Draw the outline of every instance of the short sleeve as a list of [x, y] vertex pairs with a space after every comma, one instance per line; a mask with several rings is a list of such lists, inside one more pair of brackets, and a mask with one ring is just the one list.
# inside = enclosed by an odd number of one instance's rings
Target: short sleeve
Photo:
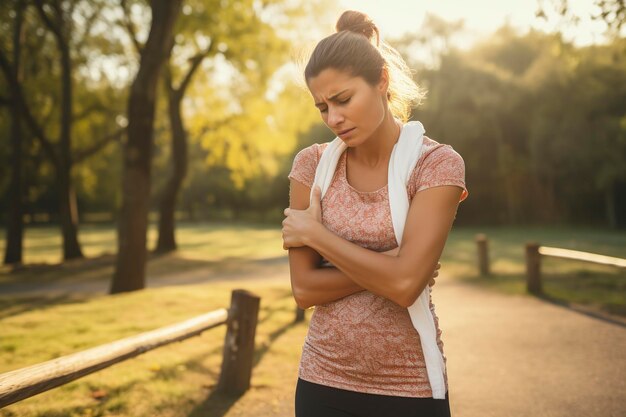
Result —
[[457, 186], [463, 189], [459, 202], [465, 200], [469, 194], [465, 184], [465, 164], [463, 158], [449, 145], [443, 143], [431, 150], [427, 150], [418, 162], [409, 179], [408, 188], [410, 199], [412, 199], [417, 192], [433, 187], [447, 185], [452, 185]]
[[299, 151], [294, 158], [291, 170], [287, 177], [290, 179], [294, 179], [310, 188], [314, 181], [316, 169], [319, 162], [319, 144], [314, 144]]

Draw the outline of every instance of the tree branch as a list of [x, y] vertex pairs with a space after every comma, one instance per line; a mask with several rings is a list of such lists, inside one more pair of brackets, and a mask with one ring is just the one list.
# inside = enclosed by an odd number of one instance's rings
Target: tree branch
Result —
[[204, 59], [214, 52], [215, 48], [216, 42], [212, 40], [209, 46], [203, 51], [199, 53], [190, 59], [191, 65], [187, 73], [180, 84], [176, 91], [182, 96], [189, 84], [193, 75], [200, 65]]
[[207, 133], [212, 130], [216, 130], [223, 126], [230, 124], [237, 120], [241, 115], [230, 115], [211, 124], [207, 124], [202, 127], [198, 133], [197, 137], [201, 137]]
[[74, 122], [79, 121], [83, 119], [91, 114], [95, 111], [100, 111], [104, 113], [111, 113], [110, 109], [104, 106], [99, 102], [93, 103], [72, 116], [72, 121]]
[[136, 33], [136, 29], [129, 14], [126, 0], [120, 0], [120, 5], [123, 11], [123, 23], [126, 30], [134, 46], [137, 53], [140, 54], [144, 46], [138, 41]]
[[76, 46], [76, 50], [80, 52], [84, 47], [94, 26], [94, 23], [100, 15], [102, 9], [98, 7], [94, 6], [94, 12], [87, 17], [84, 25], [84, 29], [78, 41]]
[[114, 140], [121, 141], [122, 135], [126, 132], [126, 128], [121, 128], [116, 131], [112, 133], [106, 135], [97, 140], [89, 147], [75, 152], [73, 159], [76, 163], [80, 163], [84, 161], [84, 160], [98, 152], [108, 144]]
[[35, 0], [34, 2], [37, 7], [36, 8], [40, 16], [44, 23], [53, 33], [57, 39], [61, 43], [65, 43], [65, 41], [59, 25], [52, 21], [51, 19], [45, 11], [43, 5], [44, 7], [42, 0]]
[[53, 164], [58, 168], [59, 160], [58, 156], [52, 143], [45, 135], [43, 131], [33, 116], [24, 98], [20, 83], [17, 79], [7, 58], [1, 48], [0, 50], [0, 66], [12, 91], [13, 98], [16, 104], [20, 108], [22, 117], [23, 117], [27, 125], [35, 137], [40, 141], [43, 148], [48, 154]]

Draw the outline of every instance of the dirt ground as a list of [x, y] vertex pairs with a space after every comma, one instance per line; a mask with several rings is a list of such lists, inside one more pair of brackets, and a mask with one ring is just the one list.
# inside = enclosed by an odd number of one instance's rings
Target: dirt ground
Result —
[[[503, 294], [454, 279], [442, 272], [434, 288], [433, 297], [440, 323], [448, 367], [450, 403], [453, 417], [626, 417], [626, 326], [529, 296]], [[242, 416], [293, 416], [293, 393], [284, 387], [256, 387], [253, 373], [252, 391], [217, 412], [208, 414], [231, 417]], [[275, 261], [225, 273], [220, 271], [220, 277], [236, 280], [249, 278], [288, 279], [287, 261]], [[106, 283], [79, 283], [80, 287], [64, 288], [50, 284], [44, 288], [1, 288], [2, 293], [11, 289], [21, 294], [39, 291], [106, 291]], [[209, 271], [194, 271], [176, 279], [179, 284], [213, 279]], [[303, 341], [307, 329], [304, 324], [289, 331], [298, 333], [280, 336]], [[149, 285], [172, 285], [171, 281], [163, 279]], [[298, 363], [294, 361], [292, 375], [294, 388]]]

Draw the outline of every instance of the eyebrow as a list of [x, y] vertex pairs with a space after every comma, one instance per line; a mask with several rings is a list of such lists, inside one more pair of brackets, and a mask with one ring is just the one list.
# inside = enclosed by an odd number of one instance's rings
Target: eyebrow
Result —
[[[329, 98], [328, 100], [333, 100], [338, 96], [345, 92], [346, 91], [348, 91], [348, 89], [345, 89], [337, 93], [330, 97]], [[317, 107], [324, 104], [323, 102], [316, 102], [315, 105]]]

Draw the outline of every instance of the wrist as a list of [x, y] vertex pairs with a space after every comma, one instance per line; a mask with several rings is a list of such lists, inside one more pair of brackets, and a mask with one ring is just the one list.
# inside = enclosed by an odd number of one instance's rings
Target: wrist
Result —
[[315, 243], [319, 241], [318, 236], [325, 228], [322, 223], [315, 222], [312, 226], [309, 231], [303, 238], [303, 243], [307, 246], [315, 249], [317, 244]]

